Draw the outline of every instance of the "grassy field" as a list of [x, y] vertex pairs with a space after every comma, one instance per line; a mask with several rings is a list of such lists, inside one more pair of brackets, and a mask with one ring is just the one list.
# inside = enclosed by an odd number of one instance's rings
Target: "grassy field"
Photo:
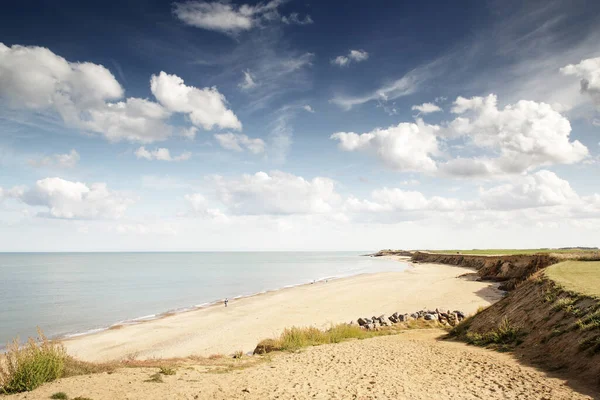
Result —
[[597, 298], [600, 298], [600, 261], [566, 261], [551, 266], [546, 269], [546, 276], [559, 284], [566, 290], [573, 291]]
[[544, 248], [542, 249], [490, 249], [454, 250], [428, 250], [428, 252], [440, 254], [456, 254], [458, 253], [466, 255], [518, 255], [527, 254], [550, 253], [583, 253], [590, 252], [590, 250], [582, 249], [554, 249]]

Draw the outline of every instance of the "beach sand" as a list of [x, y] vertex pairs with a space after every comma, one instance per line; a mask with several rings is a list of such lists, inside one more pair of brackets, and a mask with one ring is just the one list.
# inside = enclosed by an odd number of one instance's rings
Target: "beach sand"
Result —
[[[198, 364], [189, 363], [177, 366], [175, 375], [162, 376], [163, 383], [148, 382], [148, 378], [157, 372], [159, 368], [122, 368], [111, 374], [106, 373], [62, 379], [44, 385], [33, 392], [9, 396], [10, 399], [47, 399], [55, 392], [65, 392], [72, 398], [79, 396], [95, 400], [208, 399], [402, 399], [420, 400], [441, 399], [594, 399], [600, 394], [591, 389], [569, 387], [563, 378], [549, 375], [531, 367], [520, 364], [515, 358], [509, 355], [456, 342], [439, 340], [445, 331], [430, 329], [406, 331], [398, 335], [346, 342], [309, 348], [299, 352], [275, 354], [262, 360], [259, 364], [242, 369], [238, 367], [227, 371], [221, 371]], [[243, 359], [233, 363], [245, 364]]]
[[293, 326], [313, 326], [324, 328], [332, 324], [351, 321], [363, 316], [410, 312], [422, 309], [439, 309], [461, 310], [468, 314], [475, 312], [478, 307], [488, 305], [498, 300], [503, 295], [494, 284], [459, 278], [462, 274], [474, 272], [469, 269], [453, 266], [430, 264], [417, 264], [405, 271], [370, 274], [295, 287], [237, 300], [230, 300], [228, 308], [221, 305], [174, 315], [156, 320], [109, 330], [63, 341], [70, 355], [89, 361], [102, 361], [133, 358], [139, 359], [183, 357], [192, 355], [231, 354], [237, 351], [251, 352], [259, 341], [266, 338], [276, 337], [286, 328]]

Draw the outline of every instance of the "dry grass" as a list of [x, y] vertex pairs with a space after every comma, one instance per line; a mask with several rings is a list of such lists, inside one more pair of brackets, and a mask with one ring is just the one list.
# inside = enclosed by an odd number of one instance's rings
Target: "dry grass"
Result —
[[350, 339], [364, 339], [379, 336], [393, 335], [407, 329], [437, 328], [441, 327], [440, 323], [427, 321], [415, 320], [407, 323], [394, 325], [387, 327], [382, 327], [377, 330], [367, 331], [356, 325], [341, 324], [335, 325], [324, 331], [314, 327], [293, 327], [285, 329], [278, 339], [266, 339], [260, 342], [256, 348], [255, 353], [262, 354], [277, 351], [294, 351], [311, 346], [316, 346], [324, 344], [338, 343]]
[[584, 295], [596, 298], [600, 298], [600, 261], [565, 261], [548, 267], [545, 272], [546, 276], [558, 284], [563, 288], [568, 291], [576, 292]]
[[596, 250], [571, 248], [560, 249], [540, 248], [538, 249], [472, 249], [468, 250], [466, 249], [460, 250], [456, 249], [452, 250], [428, 250], [427, 252], [438, 254], [450, 254], [473, 255], [522, 255], [545, 254], [554, 254], [571, 255], [575, 258], [587, 255], [596, 256], [600, 253]]

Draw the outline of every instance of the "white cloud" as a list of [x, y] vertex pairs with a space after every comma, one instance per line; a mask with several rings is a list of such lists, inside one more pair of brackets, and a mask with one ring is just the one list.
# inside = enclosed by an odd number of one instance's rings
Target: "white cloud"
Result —
[[127, 208], [134, 203], [133, 199], [117, 192], [109, 190], [105, 183], [95, 183], [88, 186], [84, 183], [65, 180], [61, 178], [55, 177], [38, 180], [33, 188], [23, 191], [14, 197], [31, 206], [37, 206], [46, 207], [48, 211], [38, 214], [42, 216], [69, 219], [119, 218], [124, 215]]
[[332, 64], [342, 67], [348, 66], [352, 62], [360, 62], [365, 61], [369, 58], [369, 54], [363, 50], [350, 50], [347, 56], [345, 55], [341, 55], [331, 60]]
[[497, 210], [505, 210], [544, 207], [562, 205], [568, 204], [578, 200], [578, 196], [571, 187], [568, 181], [562, 179], [552, 172], [546, 170], [542, 170], [530, 175], [521, 177], [510, 183], [494, 187], [488, 190], [480, 189], [480, 199], [487, 208]]
[[293, 25], [304, 25], [313, 24], [314, 22], [310, 16], [311, 15], [306, 15], [304, 19], [300, 18], [298, 13], [293, 12], [295, 13], [291, 13], [288, 17], [284, 16], [281, 19], [283, 23]]
[[188, 114], [191, 121], [194, 125], [203, 127], [205, 130], [209, 130], [216, 126], [225, 129], [227, 128], [241, 130], [242, 126], [240, 122], [232, 111], [227, 108], [225, 97], [214, 87], [201, 89], [191, 86], [186, 86], [183, 80], [176, 75], [171, 75], [161, 71], [159, 75], [153, 75], [151, 78], [151, 91], [160, 103], [167, 109], [171, 111]]
[[[158, 76], [151, 76], [151, 91], [162, 104], [139, 98], [127, 98], [119, 101], [125, 92], [110, 71], [101, 65], [90, 63], [72, 63], [42, 47], [28, 47], [15, 45], [9, 48], [0, 42], [0, 97], [5, 98], [10, 106], [19, 109], [56, 112], [68, 126], [102, 135], [112, 142], [127, 140], [133, 142], [149, 143], [166, 139], [173, 134], [174, 129], [167, 122], [173, 112], [187, 114], [193, 124], [208, 130], [216, 126], [222, 128], [241, 129], [241, 124], [233, 112], [227, 108], [225, 97], [215, 88], [200, 89], [185, 85], [181, 78], [161, 72]], [[189, 129], [183, 133], [190, 137], [197, 131]]]
[[301, 177], [279, 171], [274, 171], [269, 174], [264, 172], [259, 172], [253, 175], [244, 175], [237, 179], [228, 179], [221, 177], [216, 177], [215, 182], [219, 199], [227, 208], [231, 214], [240, 215], [254, 215], [273, 214], [278, 215], [301, 214], [315, 214], [328, 213], [334, 211], [336, 206], [341, 203], [341, 198], [335, 190], [335, 183], [328, 178], [318, 177], [308, 180]]
[[335, 133], [330, 138], [339, 141], [339, 147], [345, 151], [366, 151], [374, 154], [387, 166], [398, 171], [434, 172], [436, 168], [436, 163], [432, 157], [439, 153], [436, 134], [440, 127], [426, 124], [421, 120], [417, 120], [416, 123], [403, 123], [384, 129], [378, 128], [370, 132], [361, 134], [341, 132]]
[[82, 127], [92, 131], [101, 133], [111, 142], [126, 140], [133, 142], [150, 143], [167, 139], [172, 134], [173, 128], [165, 122], [171, 113], [158, 104], [145, 99], [135, 98], [128, 98], [125, 102], [107, 103], [87, 111], [90, 116], [89, 120], [83, 122]]
[[255, 82], [253, 77], [249, 70], [245, 70], [247, 71], [243, 71], [244, 76], [244, 80], [238, 85], [239, 88], [243, 90], [249, 90], [257, 86], [256, 82]]
[[241, 134], [226, 133], [224, 134], [215, 134], [214, 137], [223, 148], [238, 152], [242, 152], [245, 148], [249, 151], [254, 154], [259, 154], [265, 152], [265, 143], [262, 139], [258, 138], [249, 138], [248, 136]]
[[415, 111], [419, 111], [420, 114], [428, 114], [442, 111], [442, 109], [438, 106], [432, 103], [424, 103], [420, 105], [412, 105], [411, 110]]
[[501, 109], [497, 108], [497, 97], [492, 94], [486, 97], [475, 97], [468, 99], [458, 96], [451, 111], [457, 114], [466, 114], [451, 121], [441, 133], [449, 138], [464, 137], [468, 139], [468, 146], [491, 151], [498, 156], [481, 156], [477, 158], [457, 158], [449, 161], [441, 167], [444, 172], [451, 175], [474, 176], [486, 176], [521, 173], [542, 166], [557, 164], [571, 164], [584, 160], [588, 155], [588, 149], [578, 141], [569, 141], [571, 129], [569, 121], [548, 104], [522, 100], [514, 104], [510, 104]]
[[116, 227], [116, 232], [120, 234], [127, 235], [169, 235], [169, 236], [177, 234], [177, 230], [172, 226], [168, 224], [160, 223], [156, 224], [142, 223], [119, 223]]
[[158, 148], [149, 152], [144, 146], [142, 146], [136, 150], [135, 154], [138, 159], [154, 160], [165, 161], [183, 161], [191, 159], [192, 153], [188, 151], [184, 152], [178, 156], [172, 157], [168, 148]]
[[580, 87], [582, 92], [591, 95], [594, 101], [600, 103], [600, 57], [595, 58], [585, 59], [577, 64], [570, 64], [560, 69], [563, 74], [569, 76], [574, 76], [580, 78]]
[[216, 208], [209, 207], [208, 202], [202, 194], [198, 193], [186, 195], [185, 194], [184, 199], [188, 205], [189, 211], [187, 214], [192, 216], [218, 220], [222, 222], [228, 221], [228, 217], [220, 210]]
[[198, 128], [193, 126], [192, 127], [184, 128], [181, 131], [181, 136], [182, 136], [188, 139], [193, 140], [195, 137], [198, 131]]
[[63, 154], [55, 154], [48, 156], [43, 157], [39, 159], [32, 159], [27, 162], [32, 166], [37, 167], [47, 167], [68, 168], [72, 168], [76, 166], [80, 159], [80, 155], [76, 150], [72, 149], [69, 153]]
[[315, 112], [313, 108], [309, 105], [304, 105], [302, 108], [306, 111], [312, 113], [314, 113]]
[[195, 27], [228, 34], [236, 34], [243, 31], [247, 31], [257, 26], [262, 22], [280, 21], [286, 24], [304, 25], [314, 23], [309, 14], [302, 20], [297, 13], [292, 13], [288, 16], [280, 16], [277, 8], [285, 1], [281, 0], [273, 0], [266, 3], [259, 3], [255, 5], [242, 4], [238, 6], [225, 1], [216, 1], [212, 2], [198, 1], [190, 1], [182, 3], [174, 3], [174, 8], [173, 12], [177, 18], [186, 24]]

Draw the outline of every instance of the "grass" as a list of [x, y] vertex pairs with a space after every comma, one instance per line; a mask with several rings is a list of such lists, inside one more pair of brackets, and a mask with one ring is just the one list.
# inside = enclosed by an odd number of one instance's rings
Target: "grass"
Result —
[[411, 321], [403, 326], [397, 325], [383, 327], [376, 331], [367, 331], [356, 325], [341, 324], [335, 325], [326, 330], [320, 330], [314, 327], [294, 327], [285, 329], [278, 339], [265, 339], [258, 344], [255, 352], [261, 354], [268, 353], [274, 351], [294, 351], [311, 346], [316, 346], [324, 344], [338, 343], [350, 339], [364, 339], [379, 336], [383, 336], [397, 334], [400, 330], [421, 328], [440, 327], [437, 322], [415, 321]]
[[598, 250], [579, 249], [575, 248], [569, 249], [560, 249], [540, 248], [538, 249], [477, 249], [465, 250], [467, 249], [459, 250], [458, 249], [452, 250], [431, 250], [428, 252], [439, 254], [458, 254], [456, 253], [467, 255], [527, 255], [543, 253], [557, 253], [561, 254], [570, 253], [589, 253], [598, 252]]
[[62, 345], [52, 343], [38, 329], [38, 342], [31, 337], [22, 348], [17, 338], [8, 347], [5, 356], [5, 362], [0, 364], [0, 392], [9, 393], [14, 393], [33, 390], [38, 387], [43, 383], [52, 381], [62, 376], [65, 368], [65, 362], [68, 357], [64, 348]]
[[93, 400], [93, 399], [86, 397], [78, 396], [78, 397], [71, 399], [74, 400]]
[[4, 362], [0, 363], [0, 393], [15, 393], [33, 390], [43, 384], [63, 377], [113, 371], [116, 366], [108, 364], [97, 364], [80, 361], [68, 356], [62, 344], [50, 342], [44, 335], [42, 331], [38, 330], [38, 340], [31, 338], [22, 346], [17, 338], [7, 347]]
[[484, 333], [472, 332], [468, 332], [473, 321], [474, 315], [463, 321], [451, 330], [448, 337], [453, 337], [464, 340], [468, 343], [473, 345], [485, 347], [493, 347], [499, 350], [507, 350], [516, 345], [520, 344], [523, 333], [521, 329], [510, 322], [507, 318], [503, 318], [496, 328]]
[[557, 283], [566, 290], [578, 293], [600, 299], [600, 261], [565, 261], [548, 267], [545, 272], [546, 276]]
[[151, 375], [148, 379], [144, 381], [146, 382], [159, 383], [163, 383], [164, 381], [160, 372], [156, 372], [156, 373]]
[[160, 367], [159, 369], [159, 373], [163, 375], [174, 375], [176, 374], [176, 370], [172, 368], [166, 367]]
[[61, 400], [68, 400], [68, 395], [64, 392], [59, 392], [52, 394], [50, 397], [50, 399]]
[[237, 350], [239, 351], [234, 352], [233, 357], [235, 359], [239, 359], [243, 358], [244, 354], [245, 353], [241, 350]]

